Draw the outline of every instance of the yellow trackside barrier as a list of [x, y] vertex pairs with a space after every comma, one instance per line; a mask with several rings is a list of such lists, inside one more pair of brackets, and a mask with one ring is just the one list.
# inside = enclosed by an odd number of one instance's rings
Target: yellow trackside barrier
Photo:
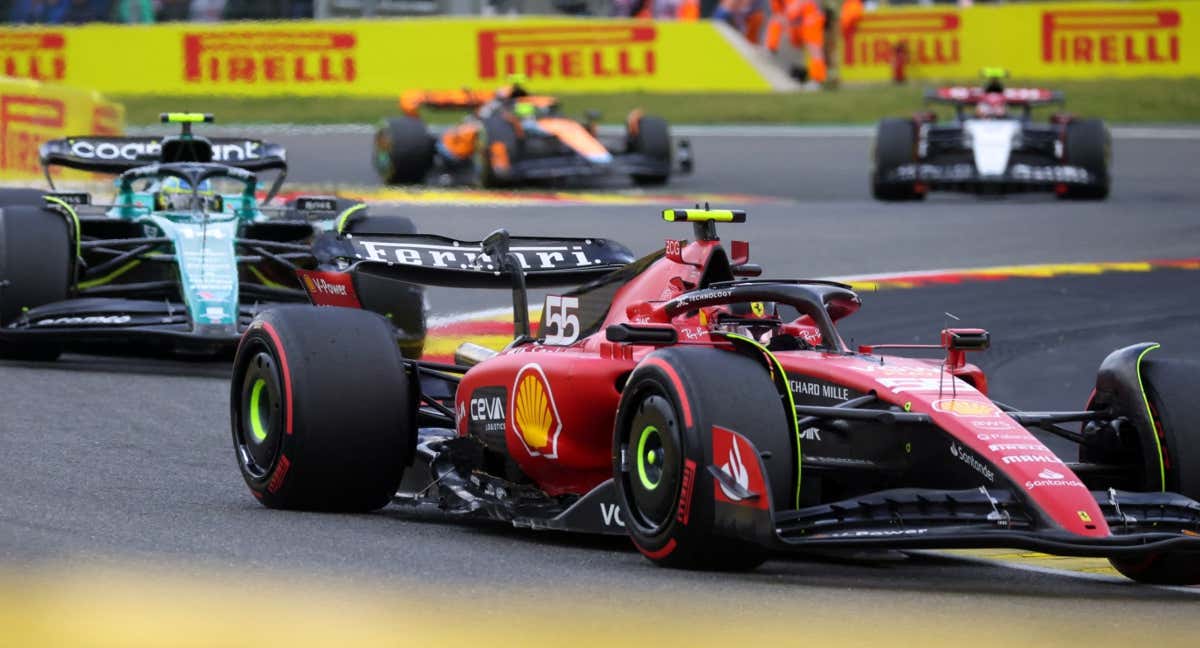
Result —
[[[404, 88], [489, 87], [500, 85], [512, 74], [522, 74], [536, 91], [767, 91], [770, 85], [711, 22], [670, 22], [533, 18], [516, 20], [431, 18], [402, 20], [196, 24], [137, 26], [107, 25], [32, 29], [0, 28], [0, 65], [7, 61], [14, 74], [96, 88], [107, 93], [169, 95], [333, 95], [396, 96]], [[286, 118], [286, 106], [281, 106], [281, 118]]]
[[[0, 76], [0, 180], [35, 180], [43, 177], [39, 161], [39, 147], [43, 141], [74, 135], [121, 135], [124, 130], [124, 105], [109, 101], [97, 93], [56, 84]], [[88, 174], [62, 169], [54, 169], [56, 179], [87, 178]]]
[[908, 59], [907, 73], [910, 78], [974, 78], [982, 67], [1001, 66], [1020, 79], [1106, 78], [1121, 77], [1179, 77], [1200, 75], [1200, 1], [1168, 0], [1163, 2], [1047, 3], [1010, 4], [967, 7], [926, 7], [907, 9], [884, 9], [866, 14], [841, 47], [840, 78], [850, 81], [879, 81], [891, 78], [893, 60], [901, 43]]

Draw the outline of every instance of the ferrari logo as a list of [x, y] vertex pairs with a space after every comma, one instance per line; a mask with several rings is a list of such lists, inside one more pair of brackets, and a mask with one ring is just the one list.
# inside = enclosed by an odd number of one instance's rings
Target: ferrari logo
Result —
[[754, 315], [758, 317], [763, 317], [765, 313], [765, 307], [763, 302], [757, 301], [751, 303], [751, 310]]
[[1076, 512], [1080, 520], [1085, 523], [1091, 523], [1092, 519], [1086, 511], [1080, 510]]
[[303, 279], [307, 289], [311, 294], [317, 290], [315, 285], [311, 277], [304, 275]]
[[532, 456], [542, 455], [551, 458], [557, 458], [557, 439], [562, 426], [555, 402], [544, 373], [538, 364], [528, 364], [518, 372], [513, 390], [514, 395], [512, 407], [514, 431]]

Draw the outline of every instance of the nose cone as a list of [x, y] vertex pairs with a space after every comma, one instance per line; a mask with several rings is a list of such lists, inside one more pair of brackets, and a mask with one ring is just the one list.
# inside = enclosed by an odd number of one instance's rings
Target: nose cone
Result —
[[590, 163], [598, 165], [608, 165], [612, 163], [613, 157], [609, 152], [599, 152], [597, 153], [592, 153], [585, 156], [585, 157]]

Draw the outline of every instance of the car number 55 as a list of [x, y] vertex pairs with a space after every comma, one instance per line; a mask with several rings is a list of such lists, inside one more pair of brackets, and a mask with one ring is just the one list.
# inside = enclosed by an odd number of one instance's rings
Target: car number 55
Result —
[[545, 299], [545, 319], [546, 327], [544, 343], [550, 345], [569, 345], [574, 343], [580, 335], [580, 324], [576, 312], [579, 305], [579, 298], [547, 295]]

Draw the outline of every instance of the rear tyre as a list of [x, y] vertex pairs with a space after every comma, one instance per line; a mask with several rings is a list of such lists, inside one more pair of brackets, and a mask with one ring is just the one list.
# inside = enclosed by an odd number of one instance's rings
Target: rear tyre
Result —
[[516, 129], [512, 123], [497, 114], [485, 119], [481, 130], [483, 135], [481, 145], [478, 151], [476, 164], [479, 172], [480, 185], [484, 188], [499, 188], [509, 184], [511, 165], [517, 160], [519, 144]]
[[352, 234], [407, 235], [415, 234], [417, 230], [411, 219], [401, 213], [401, 209], [379, 206], [370, 206], [351, 216], [346, 226], [345, 231]]
[[271, 508], [325, 511], [367, 512], [383, 507], [391, 500], [413, 455], [416, 441], [415, 403], [391, 326], [379, 315], [355, 309], [282, 306], [263, 312], [243, 337], [236, 354], [231, 389], [232, 436], [238, 464], [246, 484], [262, 504]]
[[917, 192], [914, 185], [906, 185], [884, 182], [885, 178], [899, 166], [916, 162], [916, 134], [912, 120], [898, 118], [889, 118], [881, 121], [878, 127], [874, 145], [873, 166], [871, 177], [872, 193], [877, 200], [888, 201], [922, 200], [926, 194]]
[[637, 122], [636, 132], [629, 134], [630, 150], [660, 162], [667, 171], [663, 174], [632, 174], [631, 178], [636, 185], [643, 186], [659, 186], [665, 184], [669, 179], [672, 157], [671, 140], [667, 121], [661, 118], [652, 116], [643, 116]]
[[766, 551], [750, 539], [722, 535], [717, 526], [717, 506], [736, 507], [741, 511], [765, 515], [768, 511], [748, 511], [735, 504], [715, 502], [715, 482], [707, 467], [726, 463], [727, 457], [713, 458], [713, 425], [735, 431], [749, 440], [760, 454], [771, 499], [778, 505], [790, 506], [794, 495], [796, 454], [784, 408], [765, 368], [749, 357], [724, 351], [695, 348], [667, 348], [654, 352], [633, 371], [621, 396], [614, 436], [614, 479], [627, 528], [637, 549], [659, 566], [714, 570], [750, 570], [765, 561]]
[[[1165, 460], [1166, 490], [1200, 501], [1200, 406], [1196, 400], [1195, 386], [1200, 380], [1200, 363], [1168, 358], [1159, 359], [1150, 354], [1142, 364], [1142, 376]], [[1200, 553], [1166, 552], [1135, 559], [1110, 559], [1111, 564], [1122, 574], [1139, 582], [1163, 585], [1200, 585]]]
[[1083, 168], [1100, 180], [1097, 185], [1071, 186], [1059, 196], [1066, 199], [1085, 200], [1101, 200], [1107, 198], [1110, 190], [1109, 166], [1111, 141], [1109, 133], [1103, 122], [1098, 119], [1071, 120], [1067, 125], [1064, 155], [1064, 162], [1069, 165]]
[[[27, 310], [39, 306], [64, 300], [68, 297], [74, 274], [73, 231], [66, 219], [52, 209], [30, 205], [0, 207], [0, 326], [10, 323]], [[58, 344], [22, 340], [19, 344], [0, 343], [0, 357], [25, 360], [54, 360], [62, 352]]]
[[[359, 272], [357, 280], [360, 291], [359, 297], [364, 308], [385, 315], [393, 326], [403, 355], [407, 358], [416, 359], [422, 357], [426, 336], [425, 303], [424, 290], [420, 285], [399, 283], [392, 279], [373, 275], [368, 272]], [[418, 233], [414, 223], [397, 208], [372, 206], [352, 217], [346, 228], [347, 232], [353, 235], [410, 235]]]
[[417, 184], [423, 182], [433, 166], [435, 151], [435, 142], [424, 123], [417, 118], [404, 116], [385, 120], [376, 132], [372, 162], [383, 181], [387, 184]]

